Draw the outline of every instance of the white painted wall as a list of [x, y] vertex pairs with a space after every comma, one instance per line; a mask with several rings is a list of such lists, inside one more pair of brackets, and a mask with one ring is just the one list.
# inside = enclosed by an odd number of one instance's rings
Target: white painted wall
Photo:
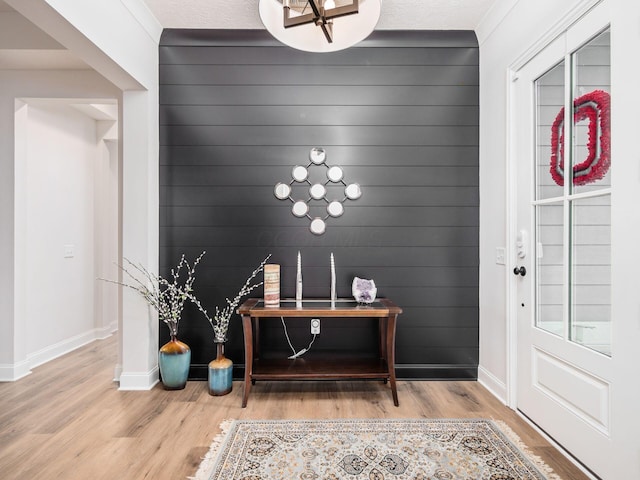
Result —
[[95, 339], [93, 310], [95, 273], [94, 268], [94, 178], [99, 151], [96, 136], [96, 121], [68, 106], [27, 106], [27, 139], [26, 158], [17, 160], [26, 162], [27, 187], [26, 212], [27, 221], [26, 242], [26, 280], [27, 288], [26, 323], [27, 353], [32, 367], [50, 359], [54, 350], [68, 351], [69, 347]]
[[[0, 339], [0, 379], [9, 380], [21, 377], [29, 373], [26, 309], [30, 298], [26, 274], [26, 267], [28, 259], [27, 240], [27, 175], [25, 162], [16, 162], [16, 158], [26, 158], [29, 143], [26, 128], [16, 131], [16, 122], [27, 124], [27, 110], [19, 98], [54, 98], [119, 99], [121, 94], [112, 84], [96, 73], [88, 70], [78, 71], [40, 71], [0, 70], [0, 178], [0, 221], [3, 227], [0, 231], [0, 254], [3, 258], [14, 259], [0, 268], [0, 329], [4, 332]], [[54, 288], [61, 287], [55, 283]]]
[[[96, 278], [110, 279], [117, 279], [120, 271], [116, 265], [120, 257], [120, 224], [119, 220], [120, 204], [119, 194], [120, 188], [120, 169], [118, 141], [118, 126], [116, 122], [101, 120], [97, 122], [99, 140], [98, 145], [99, 150], [94, 178], [94, 230], [95, 234], [94, 247], [98, 253], [94, 258], [94, 268]], [[120, 315], [120, 289], [109, 283], [97, 280], [94, 284], [94, 314], [96, 334], [99, 338], [103, 338], [118, 329]], [[112, 105], [116, 109], [115, 115], [117, 118], [117, 105]]]

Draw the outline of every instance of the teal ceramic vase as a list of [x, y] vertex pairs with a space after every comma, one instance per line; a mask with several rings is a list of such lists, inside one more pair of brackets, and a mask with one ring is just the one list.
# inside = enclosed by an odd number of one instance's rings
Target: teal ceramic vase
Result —
[[220, 396], [228, 394], [232, 391], [232, 378], [233, 362], [224, 356], [224, 343], [216, 343], [216, 359], [210, 362], [208, 368], [208, 382], [209, 394], [215, 396]]
[[170, 341], [161, 347], [159, 353], [159, 365], [161, 378], [163, 385], [166, 390], [175, 390], [184, 389], [187, 381], [191, 359], [191, 350], [186, 344], [177, 340], [175, 336], [172, 336]]

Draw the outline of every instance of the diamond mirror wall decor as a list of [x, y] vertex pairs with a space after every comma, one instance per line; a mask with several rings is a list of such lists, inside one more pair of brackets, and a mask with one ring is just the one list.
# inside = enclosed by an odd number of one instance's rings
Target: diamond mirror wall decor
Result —
[[[294, 166], [291, 172], [291, 179], [288, 183], [279, 181], [274, 188], [274, 196], [280, 200], [288, 200], [292, 202], [292, 214], [298, 218], [307, 217], [310, 221], [310, 231], [316, 235], [322, 235], [326, 230], [326, 219], [340, 217], [344, 212], [344, 203], [348, 200], [356, 200], [363, 194], [360, 185], [356, 183], [347, 184], [344, 180], [344, 170], [338, 166], [331, 166], [326, 163], [326, 152], [324, 148], [314, 146], [309, 153], [309, 162], [307, 166], [298, 165]], [[314, 169], [325, 167], [327, 173], [321, 176], [321, 180], [310, 181]], [[326, 214], [312, 216], [310, 212], [312, 207], [317, 211], [320, 206]], [[304, 198], [296, 199], [292, 198], [297, 194], [301, 194]], [[306, 192], [306, 196], [300, 192]], [[304, 186], [309, 188], [300, 189]]]

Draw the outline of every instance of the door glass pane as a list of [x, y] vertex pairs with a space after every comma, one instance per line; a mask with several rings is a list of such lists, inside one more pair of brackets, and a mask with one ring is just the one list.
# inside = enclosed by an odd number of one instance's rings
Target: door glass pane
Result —
[[563, 195], [563, 188], [562, 175], [556, 172], [562, 168], [562, 156], [561, 147], [564, 136], [564, 78], [565, 62], [562, 61], [535, 81], [536, 108], [536, 199], [542, 199], [558, 197]]
[[571, 262], [572, 290], [571, 327], [569, 332], [571, 340], [605, 354], [611, 355], [611, 253], [610, 194], [595, 197], [572, 200], [572, 254]]
[[572, 156], [573, 170], [573, 193], [580, 193], [610, 187], [610, 36], [609, 31], [605, 31], [578, 50], [573, 56], [573, 93], [574, 103], [573, 152]]
[[536, 230], [537, 234], [535, 255], [537, 268], [536, 283], [536, 326], [557, 335], [563, 335], [563, 318], [564, 242], [564, 213], [563, 202], [541, 205], [536, 206]]

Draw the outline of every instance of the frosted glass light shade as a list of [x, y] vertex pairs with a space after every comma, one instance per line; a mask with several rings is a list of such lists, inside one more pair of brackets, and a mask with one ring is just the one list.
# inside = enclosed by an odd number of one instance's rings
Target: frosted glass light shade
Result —
[[321, 28], [312, 23], [291, 27], [285, 29], [283, 19], [283, 6], [281, 0], [259, 0], [259, 11], [262, 22], [267, 30], [279, 41], [289, 46], [300, 50], [312, 52], [329, 52], [342, 50], [354, 45], [369, 36], [375, 27], [380, 17], [381, 5], [381, 0], [360, 0], [359, 13], [333, 19], [333, 43], [328, 42]]

